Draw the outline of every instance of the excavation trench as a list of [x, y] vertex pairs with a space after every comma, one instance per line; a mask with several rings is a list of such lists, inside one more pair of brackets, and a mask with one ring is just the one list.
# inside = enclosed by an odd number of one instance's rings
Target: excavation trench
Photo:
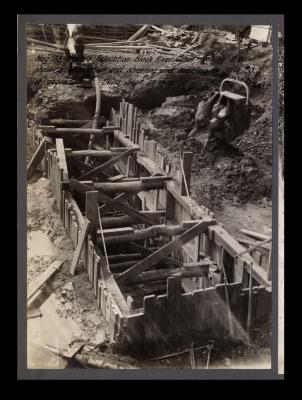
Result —
[[[46, 133], [53, 141], [47, 155], [46, 174], [51, 183], [64, 225], [76, 249], [83, 229], [83, 216], [91, 220], [92, 214], [87, 202], [87, 191], [98, 192], [97, 204], [105, 232], [103, 237], [97, 215], [93, 221], [94, 231], [90, 230], [74, 276], [83, 282], [86, 277], [88, 285], [74, 285], [77, 299], [92, 286], [90, 301], [96, 304], [92, 313], [98, 321], [91, 331], [97, 336], [97, 326], [102, 321], [102, 328], [120, 351], [138, 355], [162, 353], [173, 347], [191, 343], [202, 344], [209, 338], [219, 338], [229, 330], [227, 299], [225, 292], [223, 266], [231, 297], [232, 324], [237, 337], [246, 342], [246, 320], [249, 274], [234, 255], [242, 247], [218, 226], [211, 211], [220, 207], [219, 196], [231, 201], [238, 195], [237, 211], [251, 193], [255, 193], [255, 201], [262, 197], [270, 198], [270, 183], [267, 177], [259, 179], [260, 173], [253, 161], [227, 154], [220, 154], [213, 167], [200, 154], [202, 142], [199, 137], [193, 143], [186, 144], [185, 139], [194, 122], [194, 114], [201, 95], [211, 93], [221, 79], [209, 76], [202, 80], [188, 79], [184, 89], [178, 85], [154, 89], [138, 88], [131, 92], [123, 89], [118, 91], [115, 87], [102, 86], [101, 115], [98, 128], [118, 125], [118, 114], [123, 104], [135, 106], [149, 148], [143, 147], [137, 138], [118, 129], [105, 135], [96, 135], [93, 144], [94, 153], [88, 167], [83, 156], [76, 152], [88, 150], [90, 138], [88, 134], [61, 134], [51, 130], [34, 130], [35, 147]], [[91, 128], [95, 107], [95, 92], [93, 88], [57, 84], [55, 92], [53, 87], [39, 91], [29, 112], [35, 126], [51, 126], [57, 128]], [[216, 228], [208, 228], [186, 243], [185, 250], [178, 246], [169, 251], [131, 280], [119, 281], [120, 276], [155, 253], [189, 229], [181, 224], [185, 220], [204, 219], [212, 220]], [[269, 322], [270, 293], [260, 276], [266, 276], [266, 260], [268, 254], [264, 253], [256, 275], [250, 280], [258, 302], [254, 300], [254, 327]], [[192, 152], [191, 201], [198, 200], [194, 205], [194, 217], [190, 209], [191, 205], [186, 195], [173, 194], [181, 185], [180, 156], [184, 151]], [[68, 178], [59, 191], [57, 178], [52, 174], [57, 162], [53, 154], [59, 154], [57, 139], [62, 140]], [[140, 147], [139, 151], [125, 157], [94, 176], [88, 174], [94, 169], [116, 157], [123, 147], [126, 152], [128, 140]], [[253, 221], [263, 231], [263, 219], [256, 207], [253, 216], [258, 215], [259, 221]], [[227, 224], [243, 227], [242, 221], [236, 222], [225, 213]], [[87, 189], [70, 185], [71, 180], [84, 181]], [[158, 183], [146, 183], [141, 179], [158, 175]], [[54, 289], [61, 299], [63, 286], [55, 281]], [[121, 200], [122, 205], [117, 208], [114, 202], [107, 202], [105, 196]], [[238, 187], [247, 176], [253, 184], [243, 188]], [[161, 156], [165, 165], [170, 164], [170, 169], [163, 169], [158, 160]], [[159, 152], [151, 155], [155, 141]], [[173, 182], [160, 179], [168, 174]], [[63, 269], [68, 275], [70, 261]], [[259, 119], [262, 114], [257, 108], [255, 116]], [[137, 212], [125, 213], [126, 208]], [[270, 225], [268, 221], [266, 228], [269, 234]], [[267, 208], [266, 222], [270, 217]], [[200, 318], [201, 307], [205, 310]], [[69, 283], [65, 277], [63, 283]]]

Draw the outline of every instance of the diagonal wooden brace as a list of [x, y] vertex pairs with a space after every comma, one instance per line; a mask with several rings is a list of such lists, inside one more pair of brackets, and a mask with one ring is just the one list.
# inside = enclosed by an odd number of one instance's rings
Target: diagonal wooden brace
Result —
[[196, 236], [206, 231], [209, 225], [210, 225], [216, 222], [211, 218], [207, 217], [197, 223], [192, 227], [172, 241], [168, 243], [164, 246], [137, 263], [126, 271], [120, 274], [116, 279], [119, 284], [124, 284], [130, 281], [138, 275], [143, 272], [147, 270], [177, 249], [194, 238]]
[[45, 144], [51, 144], [52, 140], [46, 136], [44, 136], [34, 154], [29, 163], [27, 167], [27, 179], [30, 179], [42, 160], [45, 154]]
[[74, 275], [78, 264], [83, 246], [88, 232], [89, 224], [90, 224], [88, 219], [86, 218], [85, 217], [84, 225], [82, 229], [81, 235], [74, 255], [70, 269], [71, 276], [72, 275]]

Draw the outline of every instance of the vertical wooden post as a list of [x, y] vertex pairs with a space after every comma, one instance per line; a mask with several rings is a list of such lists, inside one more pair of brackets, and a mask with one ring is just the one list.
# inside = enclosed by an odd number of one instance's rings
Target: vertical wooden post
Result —
[[268, 269], [267, 278], [270, 282], [271, 281], [272, 275], [272, 253], [271, 255], [272, 251], [272, 245], [269, 252], [268, 265]]
[[181, 195], [183, 196], [187, 196], [186, 184], [187, 184], [187, 187], [189, 195], [190, 195], [190, 186], [191, 172], [191, 168], [193, 156], [193, 153], [191, 152], [184, 152], [183, 154], [183, 158], [182, 163], [183, 161], [183, 165], [184, 177], [182, 173], [181, 190]]
[[145, 339], [147, 342], [147, 346], [153, 345], [152, 344], [156, 339], [155, 324], [155, 320], [154, 322], [155, 317], [156, 309], [155, 310], [156, 296], [154, 295], [148, 295], [150, 296], [145, 296], [143, 301], [144, 315], [144, 325]]
[[127, 158], [127, 163], [126, 172], [126, 176], [129, 177], [129, 175], [131, 168], [131, 156], [130, 154]]
[[172, 219], [174, 218], [175, 208], [175, 199], [169, 191], [167, 192], [166, 203], [166, 213], [165, 217], [167, 220]]
[[[109, 134], [106, 134], [105, 139], [105, 148], [106, 150], [110, 150], [110, 147]], [[109, 120], [107, 120], [106, 125], [107, 126], [109, 126]]]
[[99, 225], [98, 214], [98, 191], [89, 191], [85, 193], [87, 194], [86, 195], [85, 214], [86, 218], [90, 221], [89, 232], [92, 238], [93, 243], [96, 239], [97, 229]]
[[176, 334], [179, 327], [180, 316], [181, 296], [181, 283], [182, 281], [181, 274], [174, 274], [167, 279], [167, 314], [168, 332], [169, 336]]
[[253, 299], [252, 288], [252, 269], [253, 265], [252, 261], [250, 265], [249, 276], [249, 285], [248, 304], [247, 325], [247, 330], [248, 340], [250, 344], [251, 338], [251, 334], [252, 316], [252, 303]]
[[47, 150], [48, 152], [48, 143], [46, 140], [44, 143], [44, 154], [43, 165], [44, 177], [48, 178], [48, 155]]

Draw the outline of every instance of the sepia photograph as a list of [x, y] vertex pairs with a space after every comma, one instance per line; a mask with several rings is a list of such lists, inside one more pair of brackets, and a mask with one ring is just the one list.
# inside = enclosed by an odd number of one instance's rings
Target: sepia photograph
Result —
[[[204, 22], [202, 17], [199, 24], [131, 23], [103, 23], [87, 23], [84, 16], [78, 18], [79, 23], [53, 23], [44, 16], [24, 24], [23, 34], [26, 87], [23, 113], [26, 117], [25, 136], [22, 140], [26, 162], [25, 198], [23, 203], [26, 259], [21, 259], [26, 297], [24, 344], [25, 370], [68, 371], [77, 374], [93, 373], [94, 379], [101, 379], [103, 370], [117, 370], [121, 377], [128, 370], [145, 371], [189, 371], [196, 374], [194, 379], [204, 379], [202, 373], [228, 372], [251, 370], [264, 373], [273, 371], [280, 378], [284, 375], [283, 312], [284, 173], [284, 30], [282, 24], [246, 23], [248, 16], [239, 23], [224, 24]], [[278, 288], [278, 297], [274, 303], [274, 291]]]

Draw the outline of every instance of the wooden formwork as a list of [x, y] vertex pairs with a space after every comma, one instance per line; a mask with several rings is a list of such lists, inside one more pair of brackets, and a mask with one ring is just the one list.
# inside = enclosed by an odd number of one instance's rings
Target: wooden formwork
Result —
[[[123, 206], [103, 193], [95, 190], [93, 181], [78, 182], [68, 177], [68, 161], [65, 156], [71, 149], [65, 150], [62, 139], [56, 138], [54, 148], [46, 148], [47, 175], [50, 180], [62, 220], [76, 248], [80, 243], [87, 218], [94, 228], [90, 228], [81, 248], [80, 257], [83, 267], [87, 273], [101, 312], [105, 316], [107, 331], [112, 341], [122, 349], [137, 349], [146, 348], [151, 344], [168, 341], [178, 336], [189, 339], [209, 333], [223, 335], [230, 330], [227, 305], [232, 313], [234, 334], [241, 336], [246, 327], [249, 291], [248, 287], [249, 269], [252, 263], [253, 289], [252, 306], [253, 326], [269, 320], [271, 305], [271, 289], [267, 271], [261, 265], [261, 258], [256, 259], [247, 253], [239, 255], [246, 249], [220, 225], [215, 222], [214, 214], [205, 207], [200, 206], [183, 194], [184, 174], [177, 176], [171, 175], [171, 166], [166, 156], [161, 153], [156, 142], [147, 138], [137, 119], [138, 110], [132, 104], [122, 101], [118, 112], [111, 110], [111, 122], [113, 126], [121, 128], [105, 131], [116, 148], [124, 147], [126, 151], [114, 160], [115, 168], [128, 179], [139, 178], [143, 183], [143, 178], [153, 176], [168, 178], [160, 189], [141, 191], [135, 195], [140, 212], [131, 208], [130, 216], [136, 217], [144, 212], [153, 212], [164, 211], [166, 226], [179, 226], [185, 221], [210, 221], [209, 225], [200, 233], [180, 246], [176, 246], [170, 254], [175, 263], [179, 262], [183, 265], [195, 264], [206, 258], [210, 258], [213, 269], [209, 271], [210, 278], [206, 282], [199, 277], [193, 278], [186, 278], [178, 274], [169, 276], [166, 280], [164, 293], [157, 295], [152, 293], [144, 297], [140, 308], [135, 307], [128, 302], [124, 287], [111, 271], [107, 261], [97, 239], [98, 220], [89, 207], [94, 204], [96, 209], [102, 202], [104, 207], [115, 205], [120, 213], [124, 210]], [[82, 212], [72, 193], [74, 189], [82, 191], [86, 196], [86, 211]], [[228, 276], [228, 282], [223, 283], [221, 275], [215, 273], [215, 268], [225, 268]], [[88, 200], [87, 193], [96, 193], [94, 201]], [[172, 238], [163, 238], [163, 243], [169, 243]], [[88, 174], [92, 174], [90, 166]]]

